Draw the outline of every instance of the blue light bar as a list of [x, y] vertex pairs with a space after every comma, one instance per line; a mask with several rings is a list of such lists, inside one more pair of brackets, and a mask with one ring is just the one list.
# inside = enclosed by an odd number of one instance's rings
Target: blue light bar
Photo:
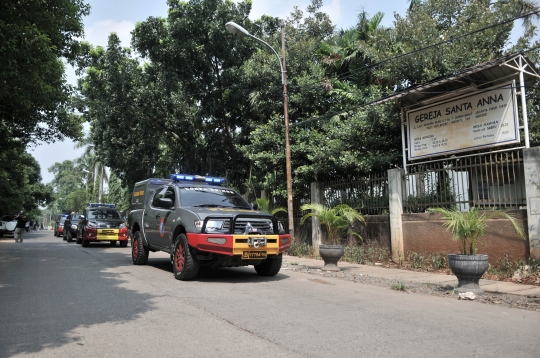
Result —
[[94, 203], [88, 203], [87, 207], [102, 207], [115, 208], [116, 206], [116, 204], [110, 204]]
[[166, 180], [154, 179], [155, 180], [150, 180], [149, 183], [150, 184], [158, 185], [167, 183], [170, 182]]
[[178, 174], [172, 174], [171, 173], [170, 178], [175, 181], [193, 181], [206, 182], [206, 183], [219, 185], [225, 182], [224, 178], [213, 177], [203, 176], [194, 175]]
[[225, 182], [225, 180], [224, 178], [206, 177], [205, 178], [205, 182], [212, 183], [220, 184], [224, 182]]
[[171, 173], [170, 178], [176, 181], [186, 180], [189, 181], [195, 181], [195, 177], [194, 175], [178, 174], [172, 174]]

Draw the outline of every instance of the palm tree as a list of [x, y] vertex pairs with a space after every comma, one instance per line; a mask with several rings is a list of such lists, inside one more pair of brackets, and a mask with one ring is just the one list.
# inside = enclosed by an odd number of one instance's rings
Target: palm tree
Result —
[[278, 207], [271, 210], [270, 209], [270, 202], [268, 199], [264, 198], [259, 198], [255, 200], [255, 201], [261, 210], [265, 212], [270, 213], [273, 215], [275, 215], [280, 212], [285, 212], [286, 214], [287, 210], [286, 209], [282, 207]]
[[301, 210], [305, 211], [310, 210], [314, 211], [305, 215], [301, 219], [301, 224], [303, 224], [308, 217], [315, 217], [319, 219], [321, 225], [325, 226], [327, 230], [328, 240], [332, 245], [339, 245], [344, 234], [353, 234], [361, 239], [360, 235], [349, 230], [350, 225], [354, 223], [355, 220], [359, 220], [365, 223], [365, 220], [361, 214], [353, 208], [345, 204], [341, 204], [331, 208], [329, 208], [321, 204], [315, 203], [301, 205]]
[[86, 191], [88, 191], [88, 184], [91, 179], [93, 182], [93, 192], [95, 192], [96, 182], [99, 177], [99, 187], [97, 201], [101, 202], [103, 190], [103, 183], [108, 184], [109, 179], [106, 168], [102, 162], [97, 160], [97, 157], [94, 150], [95, 147], [90, 134], [79, 141], [75, 143], [74, 149], [85, 148], [83, 155], [75, 160], [76, 168], [86, 173], [85, 177], [86, 183]]
[[445, 221], [443, 224], [452, 235], [454, 241], [458, 241], [460, 245], [460, 252], [464, 255], [476, 255], [478, 248], [478, 244], [481, 243], [481, 238], [485, 233], [488, 221], [490, 219], [499, 217], [508, 219], [511, 223], [516, 232], [520, 237], [524, 238], [524, 233], [523, 228], [519, 225], [514, 217], [502, 211], [482, 212], [481, 215], [478, 207], [468, 212], [461, 212], [453, 209], [437, 208], [433, 208], [429, 211], [439, 213]]

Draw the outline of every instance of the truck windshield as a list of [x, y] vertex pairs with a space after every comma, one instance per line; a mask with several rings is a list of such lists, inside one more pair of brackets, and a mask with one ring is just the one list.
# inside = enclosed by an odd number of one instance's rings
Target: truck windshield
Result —
[[115, 209], [105, 208], [97, 208], [93, 209], [89, 209], [88, 214], [88, 219], [90, 220], [103, 219], [121, 219], [119, 212]]
[[179, 188], [180, 196], [180, 204], [184, 207], [190, 206], [211, 207], [227, 207], [251, 210], [251, 206], [238, 194], [232, 190], [224, 188], [189, 187], [187, 188]]

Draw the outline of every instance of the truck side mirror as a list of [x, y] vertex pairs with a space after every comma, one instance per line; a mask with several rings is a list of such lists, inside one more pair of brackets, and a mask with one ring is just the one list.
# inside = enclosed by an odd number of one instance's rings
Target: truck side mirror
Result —
[[172, 199], [168, 198], [160, 198], [159, 200], [158, 198], [158, 203], [159, 207], [167, 209], [169, 209], [173, 206], [173, 202]]
[[256, 203], [251, 203], [251, 205], [254, 211], [255, 210], [259, 210], [259, 205]]

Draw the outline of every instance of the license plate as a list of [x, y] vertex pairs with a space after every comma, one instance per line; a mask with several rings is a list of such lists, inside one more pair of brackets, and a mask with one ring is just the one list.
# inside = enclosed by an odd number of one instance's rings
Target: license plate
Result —
[[243, 251], [242, 259], [263, 259], [267, 258], [267, 252], [265, 251]]
[[104, 229], [100, 230], [99, 234], [108, 235], [112, 235], [116, 234], [116, 230], [112, 229]]

